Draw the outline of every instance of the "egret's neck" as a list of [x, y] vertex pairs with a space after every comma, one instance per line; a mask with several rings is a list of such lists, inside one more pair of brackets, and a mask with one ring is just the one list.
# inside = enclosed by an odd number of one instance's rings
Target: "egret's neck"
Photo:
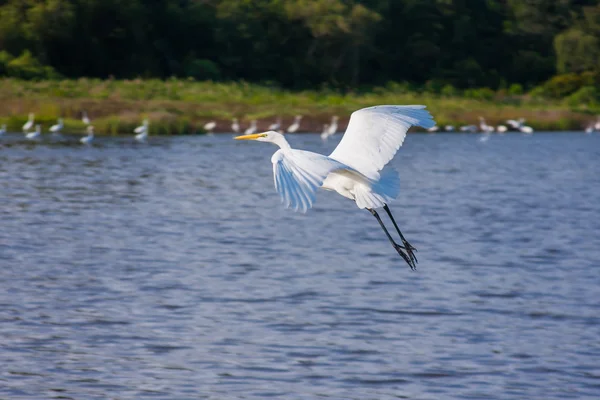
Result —
[[273, 139], [273, 143], [277, 145], [283, 150], [289, 150], [292, 148], [291, 147], [283, 135], [279, 134], [276, 135], [275, 135]]

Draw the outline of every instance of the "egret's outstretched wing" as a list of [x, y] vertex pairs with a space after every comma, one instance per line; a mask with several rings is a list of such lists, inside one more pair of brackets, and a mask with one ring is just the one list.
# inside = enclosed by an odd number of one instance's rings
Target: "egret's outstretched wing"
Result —
[[383, 105], [361, 109], [352, 113], [349, 124], [343, 137], [339, 144], [329, 157], [349, 166], [371, 179], [375, 180], [379, 179], [379, 171], [392, 159], [404, 140], [408, 129], [413, 125], [428, 128], [435, 126], [435, 122], [423, 105], [409, 105], [405, 106]]
[[299, 211], [306, 212], [314, 204], [316, 190], [321, 186], [329, 173], [335, 170], [345, 168], [346, 166], [326, 156], [306, 151], [298, 150], [289, 150], [285, 152], [279, 150], [272, 157], [275, 188], [280, 195], [282, 201], [286, 207]]

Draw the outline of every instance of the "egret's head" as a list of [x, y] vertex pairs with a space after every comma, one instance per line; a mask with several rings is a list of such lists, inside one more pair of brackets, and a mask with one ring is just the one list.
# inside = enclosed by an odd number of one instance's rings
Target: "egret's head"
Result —
[[253, 140], [265, 142], [271, 142], [275, 143], [278, 139], [283, 137], [283, 135], [275, 131], [268, 131], [266, 132], [260, 133], [247, 135], [243, 135], [235, 137], [234, 139], [239, 140]]

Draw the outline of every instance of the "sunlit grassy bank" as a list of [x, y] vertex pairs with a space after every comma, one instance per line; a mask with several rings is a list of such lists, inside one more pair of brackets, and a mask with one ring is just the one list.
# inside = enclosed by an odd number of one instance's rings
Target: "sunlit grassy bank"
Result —
[[258, 119], [259, 130], [267, 127], [277, 116], [281, 116], [285, 124], [297, 114], [304, 115], [302, 131], [319, 131], [334, 113], [341, 116], [341, 128], [345, 127], [350, 113], [359, 108], [379, 104], [427, 104], [439, 125], [476, 124], [479, 116], [484, 116], [490, 124], [498, 124], [509, 118], [527, 118], [527, 124], [538, 130], [580, 130], [596, 116], [584, 106], [574, 106], [558, 100], [543, 100], [531, 98], [525, 95], [511, 96], [506, 94], [471, 91], [468, 95], [445, 95], [411, 91], [406, 86], [393, 84], [383, 88], [374, 88], [367, 92], [341, 93], [329, 90], [292, 92], [268, 86], [244, 83], [228, 83], [198, 82], [190, 80], [128, 80], [124, 81], [87, 79], [52, 81], [26, 81], [3, 78], [0, 82], [0, 123], [7, 123], [10, 130], [20, 130], [30, 111], [36, 113], [36, 122], [46, 127], [54, 123], [58, 117], [65, 117], [65, 132], [82, 132], [84, 127], [80, 117], [83, 110], [87, 111], [98, 133], [111, 134], [129, 133], [144, 117], [151, 120], [151, 134], [186, 134], [202, 132], [202, 127], [208, 120], [216, 120], [218, 124], [216, 131], [229, 131], [231, 118], [238, 118], [244, 127], [252, 119]]

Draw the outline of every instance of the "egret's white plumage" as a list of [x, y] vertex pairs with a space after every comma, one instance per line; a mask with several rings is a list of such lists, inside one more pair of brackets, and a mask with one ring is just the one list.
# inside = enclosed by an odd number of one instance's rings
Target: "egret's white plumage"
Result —
[[333, 116], [328, 128], [328, 136], [331, 136], [336, 134], [338, 129], [338, 116]]
[[507, 127], [504, 125], [499, 125], [496, 127], [496, 131], [501, 134], [505, 133], [507, 131]]
[[298, 131], [302, 117], [301, 115], [296, 115], [294, 121], [287, 129], [287, 132], [290, 133], [294, 133], [297, 131]]
[[88, 135], [81, 138], [80, 141], [83, 144], [89, 144], [93, 141], [94, 137], [94, 126], [90, 125], [88, 125], [86, 129], [87, 134]]
[[479, 117], [480, 123], [480, 130], [485, 133], [490, 133], [494, 131], [494, 127], [487, 124], [484, 118], [483, 117]]
[[28, 120], [23, 126], [22, 129], [24, 133], [27, 133], [34, 125], [34, 120], [35, 116], [33, 113], [29, 113]]
[[232, 123], [231, 128], [234, 133], [239, 133], [240, 129], [240, 127], [239, 123], [237, 119], [233, 119]]
[[34, 127], [37, 129], [33, 132], [28, 133], [26, 134], [26, 138], [30, 140], [35, 140], [40, 138], [41, 136], [41, 124], [40, 126], [39, 124]]
[[[432, 127], [435, 123], [428, 111], [422, 105], [399, 106], [385, 105], [366, 108], [354, 112], [351, 117], [346, 132], [335, 150], [328, 156], [292, 148], [282, 134], [272, 131], [257, 134], [235, 137], [240, 140], [254, 140], [274, 143], [280, 148], [272, 157], [275, 187], [285, 205], [297, 211], [306, 212], [314, 203], [316, 191], [319, 187], [333, 191], [356, 202], [359, 208], [366, 208], [376, 217], [399, 254], [414, 268], [416, 260], [413, 253], [414, 248], [406, 242], [391, 215], [387, 203], [399, 195], [399, 175], [393, 168], [384, 168], [390, 162], [405, 139], [407, 131], [411, 126]], [[383, 207], [388, 213], [402, 239], [404, 247], [397, 245], [390, 236], [375, 210]], [[406, 250], [408, 255], [403, 253], [402, 249]]]
[[53, 125], [49, 128], [49, 131], [53, 134], [60, 134], [64, 126], [63, 119], [61, 118], [59, 118], [57, 124]]
[[256, 120], [252, 120], [250, 126], [244, 131], [244, 135], [249, 135], [254, 134], [257, 130], [257, 122]]
[[427, 129], [427, 132], [432, 133], [438, 132], [439, 130], [439, 126], [436, 125]]
[[144, 141], [147, 139], [149, 132], [149, 121], [148, 119], [144, 119], [142, 125], [139, 126], [134, 129], [134, 133], [136, 133], [135, 138], [136, 140], [140, 141]]
[[326, 140], [328, 138], [329, 134], [329, 126], [328, 124], [324, 124], [323, 127], [323, 129], [320, 136], [323, 140]]
[[82, 119], [81, 117], [82, 122], [86, 125], [88, 125], [92, 122], [91, 121], [88, 116], [86, 111], [82, 111]]
[[0, 127], [0, 135], [4, 135], [7, 131], [7, 126], [8, 125], [4, 124]]

